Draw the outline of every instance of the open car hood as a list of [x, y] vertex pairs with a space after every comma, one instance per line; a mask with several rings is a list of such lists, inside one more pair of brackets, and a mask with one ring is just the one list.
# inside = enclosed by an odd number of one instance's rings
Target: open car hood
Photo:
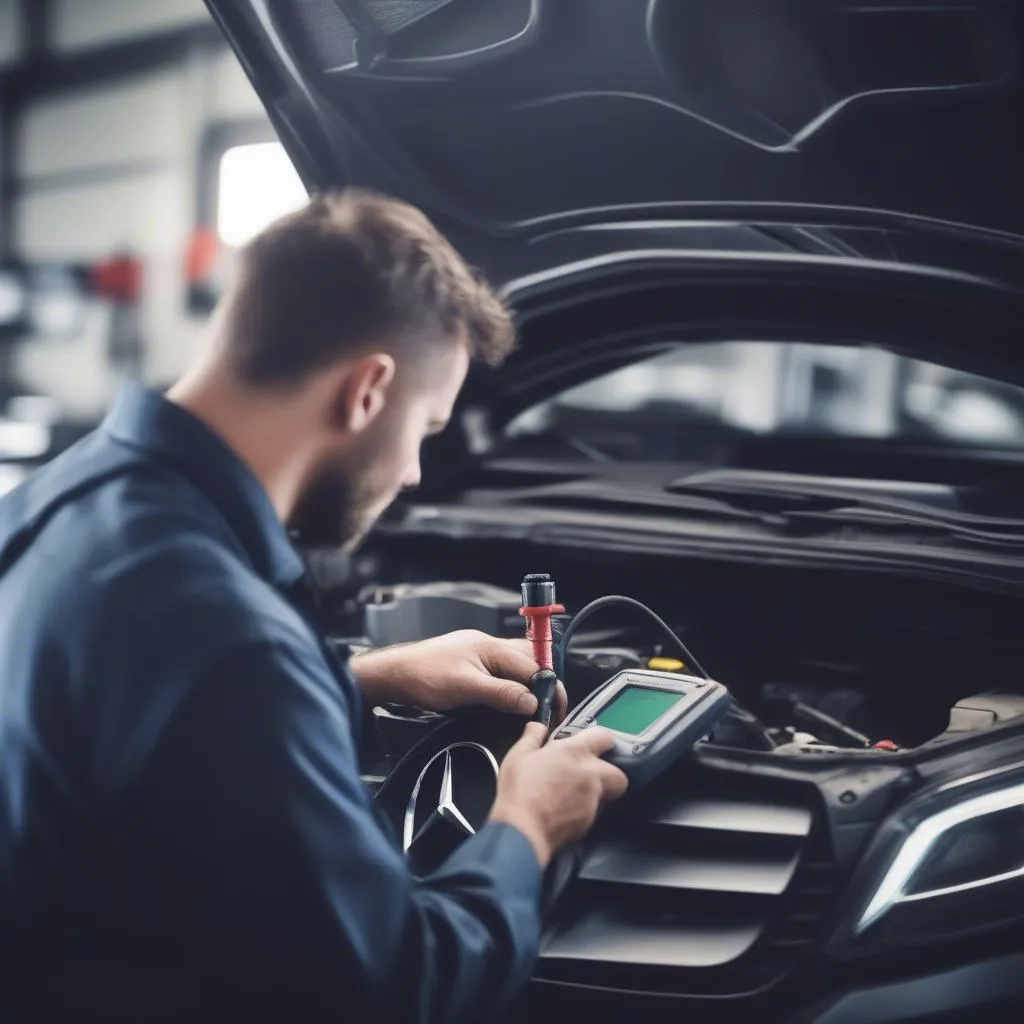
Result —
[[[628, 219], [802, 222], [840, 226], [877, 224], [894, 242], [875, 237], [870, 245], [900, 259], [898, 235], [935, 228], [1012, 252], [1016, 271], [1024, 241], [1024, 97], [1020, 69], [1024, 8], [1019, 0], [907, 0], [882, 4], [848, 0], [206, 0], [239, 56], [308, 187], [357, 183], [399, 195], [426, 209], [472, 259], [497, 279], [541, 268], [508, 256], [525, 239]], [[952, 248], [941, 259], [970, 271], [978, 247]]]

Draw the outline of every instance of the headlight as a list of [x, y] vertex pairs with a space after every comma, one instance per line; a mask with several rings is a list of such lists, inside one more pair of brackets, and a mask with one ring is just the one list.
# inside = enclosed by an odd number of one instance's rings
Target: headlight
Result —
[[835, 952], [865, 952], [950, 938], [1024, 919], [1024, 775], [1017, 769], [1012, 774], [1002, 771], [962, 780], [914, 800], [883, 829], [863, 873], [853, 886], [861, 894], [849, 909], [845, 924], [833, 945]]

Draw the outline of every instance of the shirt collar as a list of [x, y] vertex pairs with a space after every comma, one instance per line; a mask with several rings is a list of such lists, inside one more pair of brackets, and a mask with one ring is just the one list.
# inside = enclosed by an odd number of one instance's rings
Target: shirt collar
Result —
[[304, 566], [274, 508], [266, 491], [248, 466], [223, 439], [198, 418], [153, 390], [134, 384], [127, 384], [101, 427], [107, 434], [123, 442], [169, 461], [198, 487], [223, 516], [248, 554], [259, 574], [277, 586], [291, 587], [303, 576]]

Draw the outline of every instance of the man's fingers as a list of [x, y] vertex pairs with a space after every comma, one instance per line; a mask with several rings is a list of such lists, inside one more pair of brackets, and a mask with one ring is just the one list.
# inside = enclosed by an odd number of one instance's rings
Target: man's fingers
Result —
[[563, 741], [578, 746], [587, 752], [596, 756], [601, 756], [613, 747], [614, 743], [613, 735], [609, 730], [596, 726], [584, 730], [575, 736]]
[[533, 661], [533, 642], [525, 638], [492, 638], [497, 642], [508, 647], [514, 651], [527, 657]]
[[[495, 640], [481, 654], [481, 659], [488, 671], [503, 681], [517, 681], [527, 685], [539, 668], [532, 654], [532, 643], [527, 640]], [[560, 724], [568, 715], [568, 698], [564, 685], [559, 680], [553, 705], [552, 724]], [[531, 694], [527, 698], [521, 695], [514, 700], [512, 704], [502, 705], [503, 709], [531, 715], [536, 709], [536, 701]]]
[[490, 643], [483, 646], [479, 653], [482, 663], [491, 674], [501, 679], [512, 680], [526, 685], [539, 668], [530, 652], [532, 648], [528, 641], [492, 639]]
[[603, 798], [607, 801], [613, 801], [621, 798], [628, 788], [628, 778], [620, 769], [605, 761], [600, 761], [598, 767], [598, 776], [602, 784]]
[[460, 702], [467, 705], [481, 705], [503, 712], [524, 715], [531, 715], [537, 710], [537, 699], [525, 685], [512, 679], [494, 677], [478, 671], [474, 671], [465, 675], [460, 688]]
[[538, 750], [543, 746], [548, 736], [548, 730], [541, 722], [528, 722], [521, 737], [510, 749], [505, 759], [526, 753]]

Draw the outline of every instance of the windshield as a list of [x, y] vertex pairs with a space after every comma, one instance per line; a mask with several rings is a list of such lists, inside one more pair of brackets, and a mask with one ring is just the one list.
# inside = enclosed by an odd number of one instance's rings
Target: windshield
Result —
[[641, 460], [677, 457], [677, 441], [707, 434], [904, 441], [956, 447], [980, 447], [1024, 450], [1024, 389], [896, 355], [876, 348], [753, 341], [681, 346], [666, 354], [627, 366], [567, 391], [521, 414], [507, 426], [506, 438], [515, 439], [557, 435], [591, 456]]

